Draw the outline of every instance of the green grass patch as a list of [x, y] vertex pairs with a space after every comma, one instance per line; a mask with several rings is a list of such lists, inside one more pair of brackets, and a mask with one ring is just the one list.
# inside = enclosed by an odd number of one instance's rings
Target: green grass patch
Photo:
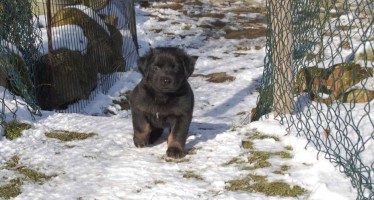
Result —
[[251, 141], [242, 141], [242, 147], [245, 149], [253, 149], [253, 142]]
[[54, 176], [49, 176], [42, 173], [36, 171], [30, 168], [20, 165], [19, 160], [20, 160], [18, 156], [12, 156], [10, 160], [6, 162], [5, 167], [6, 169], [15, 171], [27, 177], [25, 178], [34, 182], [42, 183], [51, 179]]
[[5, 168], [8, 169], [16, 168], [19, 162], [19, 157], [17, 156], [12, 156], [5, 164]]
[[183, 28], [183, 30], [191, 30], [192, 26], [193, 25], [185, 25]]
[[36, 171], [32, 169], [24, 167], [22, 167], [16, 170], [19, 172], [19, 173], [24, 175], [27, 179], [32, 181], [35, 182], [39, 183], [43, 183], [51, 179], [54, 176], [49, 176], [42, 173]]
[[0, 186], [0, 198], [7, 199], [13, 198], [18, 196], [21, 192], [21, 185], [22, 187], [24, 181], [29, 181], [41, 184], [49, 180], [55, 176], [49, 176], [32, 169], [24, 166], [20, 164], [20, 158], [17, 156], [12, 156], [5, 164], [5, 169], [13, 171], [23, 176], [10, 180], [7, 184]]
[[23, 185], [23, 181], [19, 178], [18, 178], [10, 180], [7, 184], [0, 186], [0, 198], [6, 199], [10, 199], [16, 197], [20, 194], [21, 194], [21, 186]]
[[120, 93], [119, 98], [120, 96], [120, 100], [112, 100], [113, 104], [116, 104], [120, 106], [121, 108], [121, 110], [128, 110], [130, 109], [130, 105], [129, 101], [131, 94], [132, 91], [127, 91], [123, 93]]
[[292, 151], [293, 149], [293, 147], [291, 146], [285, 146], [284, 149], [288, 151]]
[[268, 196], [273, 196], [292, 197], [296, 197], [301, 195], [305, 193], [305, 189], [304, 189], [299, 186], [293, 186], [293, 187], [287, 183], [279, 181], [275, 182], [266, 182], [256, 183], [250, 186], [249, 188], [254, 192], [259, 192], [264, 194]]
[[271, 154], [270, 152], [258, 151], [250, 151], [250, 153], [249, 162], [252, 163], [257, 162], [263, 160], [268, 160], [270, 158]]
[[165, 184], [167, 182], [160, 180], [155, 180], [153, 183], [156, 185], [161, 184]]
[[189, 155], [193, 155], [197, 154], [197, 151], [203, 148], [201, 147], [193, 147], [187, 151], [188, 156]]
[[282, 158], [289, 159], [293, 158], [293, 155], [291, 153], [284, 151], [277, 151], [279, 152], [275, 152], [274, 155], [280, 156]]
[[49, 132], [45, 133], [46, 137], [57, 139], [61, 141], [67, 142], [68, 141], [78, 140], [82, 140], [98, 135], [95, 133], [87, 133], [73, 132], [61, 130], [59, 130], [55, 132]]
[[242, 168], [245, 170], [255, 170], [260, 168], [264, 168], [272, 166], [272, 164], [268, 161], [269, 157], [270, 159], [271, 153], [262, 151], [251, 151], [250, 154], [250, 156], [248, 160], [249, 163], [254, 164], [253, 166]]
[[214, 60], [221, 60], [222, 58], [214, 56], [208, 56], [208, 58], [210, 58]]
[[313, 166], [313, 164], [307, 163], [303, 162], [305, 163], [301, 163], [305, 166]]
[[284, 172], [288, 171], [290, 167], [287, 165], [283, 165], [279, 168], [281, 169], [273, 172], [275, 174], [285, 175], [284, 174]]
[[246, 162], [244, 161], [239, 157], [235, 157], [233, 158], [227, 162], [222, 165], [222, 166], [226, 166], [234, 164], [242, 164]]
[[122, 99], [120, 100], [115, 100], [111, 101], [114, 103], [112, 104], [116, 104], [120, 106], [121, 110], [128, 110], [130, 109], [130, 105], [128, 100], [126, 99]]
[[16, 121], [12, 121], [10, 122], [5, 124], [4, 129], [6, 139], [13, 140], [21, 136], [22, 135], [22, 131], [32, 128], [30, 124], [22, 123]]
[[192, 179], [203, 180], [203, 179], [200, 175], [196, 174], [196, 172], [188, 170], [188, 171], [183, 172], [183, 178], [190, 179]]
[[253, 133], [249, 135], [248, 134], [248, 139], [252, 140], [256, 140], [256, 139], [260, 140], [267, 139], [274, 139], [276, 141], [280, 141], [279, 137], [275, 136], [268, 135], [257, 132], [255, 132]]
[[281, 167], [281, 171], [288, 171], [290, 167], [287, 165], [282, 165]]
[[255, 192], [262, 193], [268, 196], [296, 197], [302, 195], [307, 191], [299, 186], [292, 186], [287, 183], [279, 181], [272, 182], [268, 182], [266, 178], [266, 176], [262, 176], [251, 174], [248, 175], [248, 176], [242, 179], [228, 181], [229, 185], [229, 186], [226, 187], [226, 190], [233, 191], [238, 191]]

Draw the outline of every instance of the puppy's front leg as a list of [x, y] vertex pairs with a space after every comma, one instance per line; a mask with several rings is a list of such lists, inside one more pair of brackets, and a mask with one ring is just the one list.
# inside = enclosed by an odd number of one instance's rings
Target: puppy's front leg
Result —
[[182, 119], [177, 119], [172, 127], [168, 137], [168, 147], [167, 152], [166, 152], [168, 157], [176, 158], [180, 158], [184, 156], [184, 148], [186, 141], [188, 133], [189, 125], [191, 120], [190, 119], [186, 119], [180, 118]]
[[134, 112], [133, 110], [133, 114], [132, 119], [134, 131], [133, 140], [136, 147], [144, 147], [148, 146], [150, 135], [152, 130], [151, 127], [150, 123], [146, 120], [145, 116], [139, 113], [140, 112]]

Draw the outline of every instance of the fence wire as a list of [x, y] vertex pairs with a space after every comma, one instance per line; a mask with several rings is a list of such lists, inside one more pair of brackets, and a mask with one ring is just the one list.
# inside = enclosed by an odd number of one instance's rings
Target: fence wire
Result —
[[291, 129], [297, 130], [299, 136], [307, 138], [308, 142], [307, 146], [313, 146], [318, 150], [319, 154], [338, 166], [340, 170], [350, 178], [352, 185], [357, 191], [357, 199], [374, 200], [374, 158], [373, 154], [374, 140], [374, 114], [373, 110], [374, 100], [374, 36], [373, 32], [374, 10], [374, 2], [370, 0], [289, 0], [283, 1], [267, 0], [268, 25], [267, 52], [261, 90], [257, 106], [252, 112], [252, 121], [258, 119], [263, 115], [273, 111], [275, 115], [281, 118], [283, 123], [287, 123]]

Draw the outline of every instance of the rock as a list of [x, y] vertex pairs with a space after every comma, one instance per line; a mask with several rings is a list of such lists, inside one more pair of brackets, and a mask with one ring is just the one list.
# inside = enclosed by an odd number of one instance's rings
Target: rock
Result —
[[62, 109], [66, 109], [68, 104], [72, 103], [81, 99], [88, 98], [92, 90], [94, 90], [97, 84], [97, 71], [92, 69], [93, 65], [90, 61], [84, 58], [79, 51], [73, 51], [61, 48], [62, 49], [55, 50], [52, 55], [52, 67], [49, 66], [50, 61], [47, 55], [42, 56], [35, 66], [35, 74], [36, 94], [39, 106], [45, 110]]

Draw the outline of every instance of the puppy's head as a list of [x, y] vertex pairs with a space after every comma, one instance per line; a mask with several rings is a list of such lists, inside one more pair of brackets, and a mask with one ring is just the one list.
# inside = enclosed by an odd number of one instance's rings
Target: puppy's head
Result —
[[165, 93], [172, 93], [177, 91], [185, 83], [187, 79], [193, 72], [197, 57], [189, 56], [186, 52], [181, 49], [173, 47], [158, 47], [151, 50], [138, 60], [138, 69], [142, 74], [147, 84], [156, 90]]

